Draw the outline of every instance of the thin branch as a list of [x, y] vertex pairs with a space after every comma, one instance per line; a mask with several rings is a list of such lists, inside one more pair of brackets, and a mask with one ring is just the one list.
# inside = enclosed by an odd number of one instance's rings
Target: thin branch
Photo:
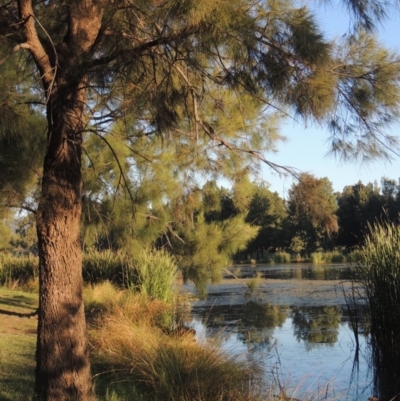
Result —
[[113, 155], [116, 161], [120, 172], [120, 176], [124, 182], [126, 190], [127, 190], [133, 206], [135, 202], [134, 203], [134, 198], [129, 187], [128, 182], [125, 175], [118, 157], [113, 147], [106, 138], [99, 134], [95, 131], [94, 130], [90, 132], [92, 132], [96, 134], [102, 141], [106, 143], [107, 147], [109, 148]]
[[10, 58], [21, 49], [25, 49], [30, 50], [31, 48], [29, 44], [27, 43], [22, 43], [13, 47], [12, 51], [7, 56], [0, 60], [0, 65], [2, 65]]

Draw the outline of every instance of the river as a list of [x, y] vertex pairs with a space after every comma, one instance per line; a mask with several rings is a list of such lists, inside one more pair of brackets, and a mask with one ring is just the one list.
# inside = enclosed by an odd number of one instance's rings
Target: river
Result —
[[[205, 341], [210, 338], [218, 339], [221, 348], [228, 353], [249, 360], [255, 360], [260, 363], [264, 370], [265, 381], [272, 381], [275, 387], [284, 386], [288, 395], [300, 399], [329, 399], [353, 401], [366, 400], [373, 395], [372, 383], [373, 379], [369, 363], [370, 357], [362, 316], [359, 316], [360, 345], [357, 364], [355, 338], [351, 326], [343, 291], [349, 291], [350, 285], [347, 280], [352, 273], [350, 266], [340, 265], [287, 264], [289, 265], [243, 265], [232, 268], [233, 275], [226, 275], [220, 284], [208, 285], [208, 295], [206, 299], [194, 302], [192, 306], [192, 325], [196, 330], [197, 341]], [[186, 291], [195, 292], [192, 285], [184, 285]]]

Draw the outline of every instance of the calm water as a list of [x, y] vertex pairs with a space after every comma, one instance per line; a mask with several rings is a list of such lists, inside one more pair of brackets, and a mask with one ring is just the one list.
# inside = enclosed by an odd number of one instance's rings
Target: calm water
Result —
[[[324, 265], [302, 264], [294, 263], [296, 264], [268, 265], [259, 265], [255, 266], [251, 265], [236, 265], [230, 270], [234, 271], [237, 270], [240, 277], [245, 278], [249, 278], [253, 277], [257, 274], [259, 274], [261, 278], [270, 279], [286, 279], [327, 280], [349, 280], [354, 274], [354, 272], [350, 266], [343, 264], [328, 264]], [[228, 276], [225, 278], [233, 278], [233, 276]]]
[[[268, 289], [243, 296], [243, 286], [238, 285], [236, 280], [225, 280], [223, 284], [210, 286], [208, 299], [194, 303], [192, 313], [197, 339], [219, 338], [222, 349], [246, 359], [256, 360], [263, 366], [266, 380], [277, 380], [290, 390], [289, 394], [300, 399], [305, 399], [306, 395], [328, 392], [328, 399], [349, 400], [367, 400], [372, 394], [372, 375], [368, 365], [369, 355], [366, 336], [360, 335], [359, 363], [355, 365], [355, 342], [348, 315], [343, 303], [336, 299], [323, 305], [312, 299], [307, 300], [301, 297], [301, 290], [294, 298], [290, 297], [287, 305], [280, 299], [279, 304], [274, 304], [268, 296]], [[255, 276], [258, 271], [261, 276], [260, 288], [264, 281], [274, 286], [273, 279], [302, 280], [344, 280], [352, 271], [346, 266], [326, 266], [277, 265], [273, 266], [244, 266], [241, 272], [236, 271], [235, 275], [245, 278]], [[364, 333], [362, 322], [359, 330]]]

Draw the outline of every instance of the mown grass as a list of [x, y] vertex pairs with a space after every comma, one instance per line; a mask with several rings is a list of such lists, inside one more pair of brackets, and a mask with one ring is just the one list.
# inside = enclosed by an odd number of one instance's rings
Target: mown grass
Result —
[[36, 310], [38, 301], [36, 294], [19, 291], [14, 291], [4, 288], [0, 288], [0, 401], [25, 401], [29, 400], [33, 390], [34, 382], [34, 375], [35, 363], [34, 359], [36, 346], [36, 334], [37, 318], [33, 317], [29, 318], [17, 316], [17, 314], [30, 314]]

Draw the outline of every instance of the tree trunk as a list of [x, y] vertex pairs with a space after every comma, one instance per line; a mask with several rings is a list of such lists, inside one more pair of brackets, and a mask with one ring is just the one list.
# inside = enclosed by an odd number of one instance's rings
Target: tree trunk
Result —
[[81, 202], [82, 179], [81, 174], [81, 157], [82, 135], [84, 127], [84, 105], [85, 97], [84, 82], [73, 86], [69, 84], [66, 89], [61, 80], [57, 79], [47, 107], [49, 132], [47, 153], [45, 157], [42, 186], [42, 193], [37, 216], [37, 226], [39, 257], [39, 278], [40, 282], [36, 377], [35, 390], [37, 399], [49, 401], [77, 400], [85, 401], [93, 398], [86, 334], [86, 327], [82, 294], [83, 287], [82, 274], [82, 260], [80, 234]]
[[37, 212], [37, 227], [39, 258], [39, 312], [35, 388], [36, 398], [42, 401], [87, 401], [93, 398], [86, 334], [86, 326], [83, 301], [82, 262], [80, 234], [82, 176], [81, 165], [82, 134], [85, 128], [86, 83], [84, 62], [93, 56], [96, 40], [100, 31], [105, 0], [69, 0], [66, 21], [68, 29], [59, 44], [50, 40], [45, 47], [36, 29], [39, 25], [35, 17], [33, 0], [17, 0], [20, 19], [20, 26], [25, 38], [21, 46], [29, 51], [35, 62], [43, 84], [43, 94], [47, 101], [48, 137], [42, 182], [42, 193]]

